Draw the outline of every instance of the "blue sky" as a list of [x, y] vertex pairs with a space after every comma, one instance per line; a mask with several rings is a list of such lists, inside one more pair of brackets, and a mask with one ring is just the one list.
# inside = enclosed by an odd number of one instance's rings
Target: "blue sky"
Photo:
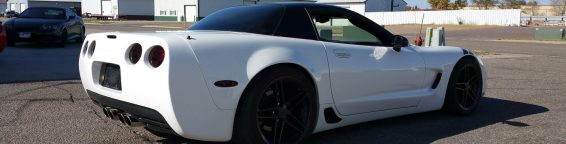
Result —
[[[429, 3], [428, 5], [427, 0], [404, 0], [409, 4], [407, 5], [412, 6], [416, 5], [421, 8], [430, 8]], [[552, 0], [537, 0], [543, 4], [550, 4], [550, 1]], [[450, 0], [453, 1], [455, 0]]]

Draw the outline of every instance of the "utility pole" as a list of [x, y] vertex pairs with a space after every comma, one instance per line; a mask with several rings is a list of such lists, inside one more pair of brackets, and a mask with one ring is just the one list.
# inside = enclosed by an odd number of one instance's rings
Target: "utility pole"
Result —
[[390, 3], [391, 8], [391, 12], [395, 11], [394, 10], [394, 0], [391, 0], [391, 5]]

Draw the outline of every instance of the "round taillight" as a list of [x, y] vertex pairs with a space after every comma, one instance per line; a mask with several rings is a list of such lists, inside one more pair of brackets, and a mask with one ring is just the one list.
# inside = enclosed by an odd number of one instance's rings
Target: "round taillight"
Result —
[[88, 56], [91, 57], [92, 57], [93, 54], [95, 50], [96, 46], [96, 41], [92, 41], [89, 46], [88, 51]]
[[129, 60], [132, 64], [136, 64], [140, 59], [142, 56], [142, 46], [140, 44], [136, 43], [130, 46], [128, 56]]
[[150, 49], [149, 58], [148, 56], [149, 63], [152, 67], [156, 68], [160, 66], [163, 62], [165, 57], [165, 53], [164, 49], [160, 46], [154, 46]]

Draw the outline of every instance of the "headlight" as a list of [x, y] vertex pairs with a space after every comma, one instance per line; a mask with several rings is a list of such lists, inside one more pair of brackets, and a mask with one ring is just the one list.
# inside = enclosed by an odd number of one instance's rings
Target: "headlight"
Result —
[[41, 28], [43, 30], [53, 30], [57, 29], [57, 26], [56, 25], [46, 24], [44, 25], [42, 25]]

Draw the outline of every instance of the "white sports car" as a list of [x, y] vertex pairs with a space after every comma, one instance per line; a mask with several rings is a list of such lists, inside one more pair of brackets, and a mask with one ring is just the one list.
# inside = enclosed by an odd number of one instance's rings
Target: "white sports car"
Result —
[[470, 114], [475, 110], [486, 89], [486, 73], [482, 61], [470, 51], [455, 47], [420, 47], [409, 45], [406, 38], [394, 35], [382, 27], [361, 15], [340, 7], [305, 3], [279, 3], [264, 5], [233, 7], [216, 12], [190, 27], [187, 31], [135, 33], [104, 33], [92, 34], [87, 37], [80, 55], [80, 74], [84, 88], [92, 100], [103, 108], [104, 114], [131, 126], [143, 126], [156, 132], [175, 134], [186, 138], [207, 141], [231, 141], [235, 143], [296, 143], [313, 133], [372, 120], [442, 109], [457, 114]]

